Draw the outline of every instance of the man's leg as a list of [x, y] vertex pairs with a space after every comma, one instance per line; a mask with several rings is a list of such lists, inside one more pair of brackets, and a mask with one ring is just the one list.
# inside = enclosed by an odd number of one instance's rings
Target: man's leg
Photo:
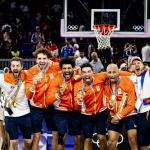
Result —
[[137, 130], [136, 129], [132, 129], [127, 131], [129, 144], [130, 144], [131, 150], [138, 150], [137, 137]]
[[58, 131], [58, 141], [57, 150], [63, 150], [64, 148], [65, 139], [65, 135], [67, 132], [67, 121], [68, 123], [67, 118], [68, 112], [60, 111], [56, 111], [54, 116], [54, 120], [56, 127]]
[[10, 146], [9, 150], [18, 150], [18, 140], [10, 140]]
[[51, 105], [47, 108], [46, 113], [45, 119], [46, 125], [48, 130], [52, 131], [52, 150], [57, 150], [58, 140], [58, 133], [56, 125], [54, 119], [55, 112], [54, 107], [55, 106]]
[[43, 119], [44, 121], [44, 116], [45, 108], [40, 108], [32, 106], [30, 106], [31, 120], [32, 127], [33, 133], [33, 137], [31, 146], [31, 150], [39, 150], [39, 143], [41, 135], [42, 123]]
[[69, 134], [73, 136], [74, 136], [74, 150], [82, 150], [83, 146], [82, 144], [83, 140], [84, 139], [80, 137], [82, 136], [81, 133], [81, 129], [82, 131], [81, 126], [81, 115], [80, 111], [70, 111], [72, 112], [68, 112], [68, 122]]
[[31, 145], [32, 141], [31, 139], [24, 139], [23, 141], [22, 150], [30, 150], [31, 149]]
[[58, 140], [58, 132], [56, 131], [52, 131], [52, 150], [57, 150]]
[[98, 134], [97, 137], [99, 141], [99, 150], [107, 150], [107, 142], [106, 137], [107, 136], [103, 135]]
[[117, 148], [117, 144], [119, 137], [120, 134], [117, 132], [109, 130], [108, 133], [108, 149], [111, 150], [116, 150]]
[[119, 122], [120, 123], [116, 124], [111, 123], [111, 119], [109, 120], [108, 129], [108, 150], [117, 150], [117, 144], [119, 137], [119, 136], [121, 132], [123, 127], [124, 119], [119, 121]]
[[5, 127], [7, 132], [8, 132], [10, 139], [10, 145], [9, 149], [12, 150], [17, 150], [18, 148], [18, 120], [17, 122], [18, 118], [19, 117], [5, 117]]
[[81, 144], [82, 146], [81, 142], [83, 142], [81, 136], [82, 135], [74, 135], [74, 150], [82, 150], [82, 147]]
[[19, 126], [20, 129], [22, 133], [23, 138], [23, 142], [22, 149], [25, 150], [30, 150], [31, 148], [32, 139], [31, 141], [32, 130], [31, 119], [31, 115], [29, 114], [25, 114], [27, 115], [24, 115], [18, 118]]
[[107, 150], [107, 146], [106, 135], [107, 122], [108, 116], [108, 112], [109, 111], [105, 110], [103, 111], [100, 113], [99, 113], [95, 116], [96, 124], [96, 129], [97, 137], [99, 141], [99, 149], [102, 150]]
[[39, 150], [39, 140], [40, 142], [41, 133], [39, 132], [37, 133], [33, 133], [33, 137], [32, 142], [31, 150]]
[[84, 150], [92, 150], [92, 139], [90, 138], [86, 138], [84, 141]]
[[143, 113], [141, 113], [137, 115], [137, 119], [138, 129], [137, 127], [138, 133], [138, 137], [137, 135], [138, 139], [138, 144], [140, 148], [140, 150], [149, 150], [150, 140], [150, 116], [147, 116], [147, 112]]
[[92, 150], [92, 140], [94, 129], [95, 122], [94, 121], [93, 116], [83, 115], [82, 116], [82, 123], [81, 121], [83, 133], [84, 139], [84, 150]]
[[128, 140], [131, 148], [131, 150], [138, 150], [137, 137], [137, 115], [133, 115], [133, 116], [126, 117], [125, 119], [125, 123], [128, 136]]

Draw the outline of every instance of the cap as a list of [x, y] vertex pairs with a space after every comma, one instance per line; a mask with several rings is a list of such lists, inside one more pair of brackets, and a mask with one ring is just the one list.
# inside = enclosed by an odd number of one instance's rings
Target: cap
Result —
[[137, 60], [142, 61], [140, 57], [136, 56], [132, 56], [134, 57], [129, 57], [128, 62], [128, 66], [131, 66], [134, 60]]

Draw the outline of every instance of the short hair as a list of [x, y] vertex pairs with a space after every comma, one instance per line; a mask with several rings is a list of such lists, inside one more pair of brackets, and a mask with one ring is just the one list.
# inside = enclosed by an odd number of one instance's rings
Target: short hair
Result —
[[14, 57], [10, 60], [10, 64], [11, 66], [11, 62], [15, 61], [19, 61], [21, 64], [21, 66], [23, 66], [23, 62], [22, 58], [18, 57]]
[[89, 63], [85, 63], [81, 65], [81, 72], [82, 70], [82, 69], [86, 67], [90, 67], [92, 70], [93, 71], [94, 70], [91, 64]]
[[118, 71], [119, 69], [117, 65], [117, 64], [112, 63], [108, 65], [106, 69], [106, 71], [110, 68], [116, 68]]
[[33, 55], [36, 59], [38, 55], [38, 54], [43, 53], [41, 54], [47, 55], [48, 58], [51, 58], [51, 53], [45, 48], [38, 48], [40, 49], [36, 49], [34, 53], [33, 51]]
[[75, 65], [75, 61], [73, 59], [69, 58], [65, 58], [61, 59], [61, 60], [59, 64], [59, 65], [62, 70], [62, 66], [65, 64], [71, 64], [71, 65], [74, 69]]

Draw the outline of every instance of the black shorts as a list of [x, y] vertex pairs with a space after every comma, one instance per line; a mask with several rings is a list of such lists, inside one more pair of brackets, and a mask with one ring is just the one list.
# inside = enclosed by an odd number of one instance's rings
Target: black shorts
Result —
[[55, 113], [53, 105], [51, 105], [47, 108], [40, 108], [32, 106], [30, 106], [31, 117], [32, 127], [33, 133], [36, 133], [41, 132], [42, 128], [42, 123], [45, 119], [46, 125], [48, 130], [55, 131], [57, 131], [57, 129], [53, 119], [54, 119], [53, 116], [54, 118], [54, 113]]
[[18, 139], [18, 129], [19, 127], [22, 133], [23, 139], [31, 139], [32, 130], [31, 123], [31, 119], [30, 114], [28, 114], [23, 116], [17, 117], [5, 117], [5, 126], [6, 130], [8, 133], [10, 137], [10, 140], [14, 140]]

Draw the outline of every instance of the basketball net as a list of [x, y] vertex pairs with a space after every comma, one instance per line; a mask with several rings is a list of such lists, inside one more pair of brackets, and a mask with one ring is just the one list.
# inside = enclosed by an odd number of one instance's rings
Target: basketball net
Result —
[[114, 31], [116, 27], [115, 25], [107, 24], [97, 24], [93, 26], [95, 35], [96, 35], [96, 37], [98, 45], [98, 49], [104, 49], [111, 48], [110, 41], [110, 37], [111, 35]]

